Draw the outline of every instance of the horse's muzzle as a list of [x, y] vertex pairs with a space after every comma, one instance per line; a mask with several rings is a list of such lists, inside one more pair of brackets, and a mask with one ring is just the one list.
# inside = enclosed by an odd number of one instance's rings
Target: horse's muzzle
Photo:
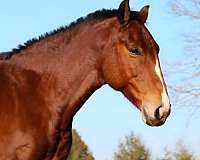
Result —
[[145, 108], [142, 109], [143, 119], [143, 120], [147, 125], [152, 126], [160, 126], [164, 124], [167, 118], [170, 114], [171, 110], [171, 105], [168, 107], [159, 106], [152, 114], [152, 112], [148, 112]]

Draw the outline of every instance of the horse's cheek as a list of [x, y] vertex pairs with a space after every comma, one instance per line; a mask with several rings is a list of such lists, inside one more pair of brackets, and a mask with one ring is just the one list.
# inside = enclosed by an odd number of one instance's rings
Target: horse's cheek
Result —
[[123, 85], [123, 78], [120, 74], [119, 70], [119, 66], [116, 62], [115, 59], [116, 57], [112, 54], [109, 55], [105, 58], [102, 66], [103, 76], [104, 81], [108, 84], [113, 88], [117, 90]]

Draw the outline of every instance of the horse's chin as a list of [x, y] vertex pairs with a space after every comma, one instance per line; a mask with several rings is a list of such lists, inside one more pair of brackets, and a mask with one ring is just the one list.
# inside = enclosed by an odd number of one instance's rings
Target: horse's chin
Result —
[[143, 121], [149, 126], [153, 127], [157, 127], [162, 125], [166, 122], [161, 120], [157, 121], [147, 120], [145, 118], [145, 121], [143, 117]]

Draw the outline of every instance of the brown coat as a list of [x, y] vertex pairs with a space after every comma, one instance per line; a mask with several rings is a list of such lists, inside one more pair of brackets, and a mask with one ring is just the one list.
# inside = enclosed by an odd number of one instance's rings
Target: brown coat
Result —
[[120, 91], [134, 104], [142, 111], [146, 123], [153, 126], [157, 126], [164, 123], [170, 111], [170, 106], [164, 81], [159, 64], [158, 56], [159, 48], [153, 38], [144, 25], [148, 15], [148, 6], [144, 7], [140, 12], [130, 11], [128, 0], [124, 0], [120, 5], [119, 10], [106, 10], [98, 11], [89, 15], [84, 19], [79, 19], [77, 23], [73, 23], [68, 27], [61, 28], [51, 33], [29, 41], [11, 52], [0, 55], [0, 160], [66, 160], [69, 153], [72, 141], [71, 136], [71, 128], [73, 117], [83, 104], [91, 95], [92, 93], [103, 85], [108, 84], [116, 90]]

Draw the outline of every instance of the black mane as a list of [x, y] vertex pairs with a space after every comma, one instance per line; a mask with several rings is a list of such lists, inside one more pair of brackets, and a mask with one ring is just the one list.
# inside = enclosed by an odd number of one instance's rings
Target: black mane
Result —
[[[25, 49], [31, 45], [42, 40], [46, 38], [54, 35], [58, 33], [67, 31], [81, 24], [91, 22], [98, 21], [114, 17], [117, 17], [118, 15], [119, 14], [117, 9], [102, 9], [89, 14], [85, 17], [82, 17], [73, 22], [68, 25], [64, 26], [61, 26], [61, 27], [50, 32], [44, 33], [46, 34], [41, 35], [37, 38], [32, 38], [34, 39], [29, 40], [23, 44], [22, 45], [18, 45], [17, 48], [11, 49], [13, 50], [9, 52], [5, 52], [1, 54], [0, 55], [0, 60], [4, 59], [8, 59], [14, 54], [18, 53], [22, 50]], [[133, 18], [137, 18], [137, 12], [133, 11], [131, 11], [131, 19]]]
[[52, 31], [51, 31], [39, 36], [38, 38], [34, 38], [30, 40], [29, 40], [22, 45], [18, 45], [17, 48], [12, 49], [12, 51], [10, 52], [15, 53], [20, 52], [21, 50], [26, 48], [34, 43], [39, 42], [39, 41], [51, 36], [55, 35], [55, 34], [69, 30], [83, 23], [87, 23], [93, 21], [97, 21], [109, 18], [116, 16], [117, 16], [117, 10], [110, 10], [102, 9], [104, 10], [99, 10], [89, 14], [86, 17], [82, 17], [71, 23], [69, 25], [63, 26]]

